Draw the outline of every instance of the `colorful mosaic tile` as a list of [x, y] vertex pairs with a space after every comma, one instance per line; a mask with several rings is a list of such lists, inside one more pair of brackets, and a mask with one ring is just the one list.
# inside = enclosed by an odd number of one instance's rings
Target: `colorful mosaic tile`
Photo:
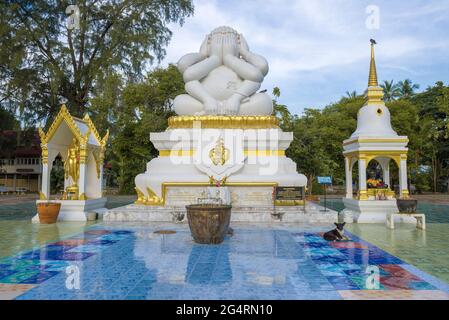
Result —
[[[29, 285], [18, 294], [8, 293], [8, 298], [25, 299], [134, 299], [370, 299], [404, 297], [415, 299], [423, 296], [420, 292], [427, 293], [426, 298], [449, 299], [449, 289], [436, 279], [408, 265], [398, 258], [351, 234], [348, 242], [337, 243], [324, 241], [320, 228], [312, 227], [306, 232], [267, 228], [234, 227], [234, 237], [225, 239], [222, 244], [209, 246], [194, 244], [187, 226], [183, 225], [172, 226], [176, 234], [155, 236], [153, 232], [158, 226], [148, 227], [140, 226], [118, 227], [97, 225], [83, 233], [0, 260], [0, 286]], [[378, 269], [380, 282], [374, 290], [367, 290], [368, 267]], [[79, 276], [79, 283], [70, 285], [68, 270], [75, 270]]]
[[340, 296], [346, 300], [449, 300], [449, 294], [439, 290], [421, 290], [417, 291], [413, 290], [401, 290], [387, 291], [365, 290], [360, 290], [358, 291], [339, 291]]

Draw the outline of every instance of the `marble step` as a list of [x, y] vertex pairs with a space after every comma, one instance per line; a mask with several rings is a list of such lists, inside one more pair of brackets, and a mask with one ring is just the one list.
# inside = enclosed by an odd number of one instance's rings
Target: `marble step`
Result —
[[[338, 212], [329, 209], [325, 213], [323, 207], [314, 203], [307, 203], [306, 206], [276, 207], [260, 207], [252, 206], [244, 207], [242, 206], [232, 207], [231, 222], [259, 222], [266, 223], [270, 222], [313, 223], [332, 223], [338, 221]], [[172, 222], [183, 223], [187, 222], [186, 208], [182, 207], [169, 207], [145, 206], [132, 204], [126, 206], [112, 209], [107, 211], [103, 217], [103, 221], [120, 222], [136, 221], [153, 222]]]

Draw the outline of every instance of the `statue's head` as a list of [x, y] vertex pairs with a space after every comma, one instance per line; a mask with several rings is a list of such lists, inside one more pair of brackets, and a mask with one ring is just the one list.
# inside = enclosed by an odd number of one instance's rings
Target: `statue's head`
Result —
[[226, 26], [220, 26], [211, 31], [212, 32], [208, 35], [210, 36], [219, 35], [233, 34], [237, 36], [240, 34], [237, 31], [230, 27]]
[[209, 56], [213, 51], [220, 51], [224, 47], [228, 47], [228, 53], [232, 53], [237, 56], [240, 43], [242, 35], [232, 28], [227, 26], [221, 26], [211, 31], [211, 33], [207, 35], [201, 47], [200, 51]]

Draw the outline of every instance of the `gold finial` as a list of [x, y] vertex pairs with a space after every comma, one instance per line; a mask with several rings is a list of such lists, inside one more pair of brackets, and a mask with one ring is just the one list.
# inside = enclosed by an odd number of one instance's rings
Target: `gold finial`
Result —
[[371, 39], [371, 57], [369, 77], [368, 83], [368, 87], [366, 95], [366, 105], [373, 105], [377, 106], [380, 105], [384, 105], [383, 98], [384, 95], [383, 90], [378, 84], [377, 73], [376, 67], [375, 60], [374, 46], [377, 44], [375, 40]]
[[376, 68], [375, 57], [374, 46], [377, 44], [375, 40], [373, 39], [370, 40], [371, 44], [371, 56], [370, 69], [369, 74], [368, 87], [377, 87], [378, 85], [377, 72]]

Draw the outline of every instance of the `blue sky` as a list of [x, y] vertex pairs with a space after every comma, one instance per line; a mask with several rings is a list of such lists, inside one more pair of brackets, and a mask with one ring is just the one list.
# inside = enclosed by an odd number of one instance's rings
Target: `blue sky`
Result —
[[[415, 83], [420, 84], [422, 90], [440, 80], [449, 85], [449, 0], [392, 0], [388, 1], [334, 0], [195, 0], [195, 13], [193, 17], [188, 18], [183, 26], [171, 25], [173, 36], [167, 50], [167, 55], [162, 64], [176, 62], [183, 54], [198, 51], [204, 36], [217, 26], [228, 25], [245, 35], [251, 50], [266, 57], [270, 65], [270, 71], [261, 87], [270, 90], [275, 86], [279, 86], [281, 90], [280, 103], [286, 104], [293, 113], [299, 114], [306, 108], [320, 108], [339, 99], [347, 91], [355, 90], [360, 93], [366, 89], [369, 63], [369, 38], [377, 39], [376, 58], [379, 80], [401, 80], [409, 78]], [[366, 12], [369, 5], [376, 5], [379, 9], [379, 29], [367, 28], [366, 21], [372, 16]]]

